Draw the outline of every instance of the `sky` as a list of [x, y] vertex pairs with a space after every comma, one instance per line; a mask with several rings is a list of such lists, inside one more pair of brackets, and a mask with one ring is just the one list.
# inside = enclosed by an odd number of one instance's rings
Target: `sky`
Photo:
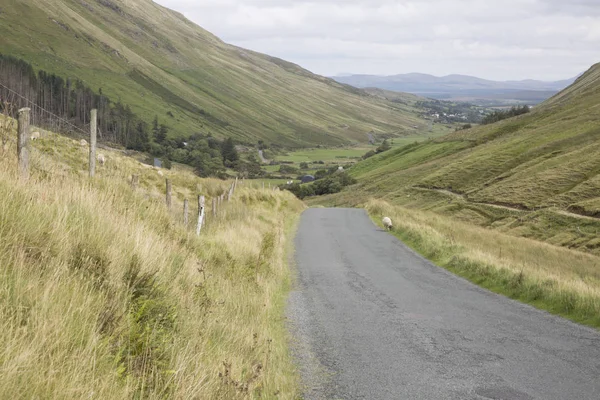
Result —
[[600, 0], [320, 0], [154, 0], [159, 4], [183, 13], [186, 17], [228, 43], [288, 60], [321, 75], [356, 74], [390, 75], [415, 72], [437, 75], [462, 74], [497, 80], [517, 80], [524, 79], [557, 80], [571, 78], [583, 72], [600, 60]]

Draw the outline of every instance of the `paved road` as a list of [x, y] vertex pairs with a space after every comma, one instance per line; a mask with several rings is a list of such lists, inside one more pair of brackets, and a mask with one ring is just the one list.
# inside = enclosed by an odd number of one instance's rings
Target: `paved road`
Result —
[[479, 288], [433, 265], [413, 252], [396, 239], [373, 224], [362, 209], [308, 209], [302, 217], [296, 240], [296, 259], [299, 271], [298, 288], [291, 296], [288, 311], [296, 341], [294, 349], [306, 388], [306, 399], [483, 399], [530, 400], [600, 399], [600, 334], [596, 332]]

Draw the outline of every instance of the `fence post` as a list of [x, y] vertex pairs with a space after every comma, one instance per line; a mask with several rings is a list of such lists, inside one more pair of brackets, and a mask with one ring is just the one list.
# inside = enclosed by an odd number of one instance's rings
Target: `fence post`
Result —
[[229, 202], [231, 200], [233, 193], [234, 189], [234, 185], [232, 182], [232, 184], [229, 191], [227, 201]]
[[92, 108], [91, 112], [90, 127], [90, 134], [89, 165], [89, 175], [91, 179], [95, 176], [96, 156], [97, 132], [97, 110]]
[[136, 190], [139, 183], [139, 175], [132, 175], [132, 183], [131, 181], [132, 189], [135, 190]]
[[189, 220], [188, 222], [189, 210], [189, 203], [188, 199], [185, 199], [184, 202], [184, 225], [187, 227]]
[[263, 180], [262, 184], [262, 188], [264, 191], [265, 187], [265, 184]]
[[200, 235], [201, 229], [204, 223], [204, 215], [205, 201], [205, 197], [203, 196], [199, 196], [198, 199], [198, 221], [197, 225], [196, 234], [198, 236]]
[[29, 177], [29, 147], [28, 149], [29, 138], [30, 108], [23, 108], [18, 111], [18, 140], [17, 145], [19, 174], [21, 178], [26, 179]]
[[217, 215], [217, 200], [214, 196], [212, 199], [212, 207], [213, 217], [216, 217]]
[[238, 182], [238, 177], [235, 178], [234, 187], [234, 192], [237, 188]]
[[172, 188], [171, 181], [168, 179], [166, 179], [166, 204], [169, 209], [171, 208], [172, 202], [172, 196], [171, 198], [172, 192]]

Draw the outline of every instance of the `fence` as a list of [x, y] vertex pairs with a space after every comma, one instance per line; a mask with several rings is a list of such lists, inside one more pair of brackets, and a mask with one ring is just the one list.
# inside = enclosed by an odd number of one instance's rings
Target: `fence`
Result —
[[[21, 179], [29, 179], [29, 143], [38, 138], [30, 133], [30, 108], [22, 108], [18, 110], [17, 129], [17, 150], [19, 175]], [[96, 156], [97, 116], [95, 108], [90, 114], [89, 151], [89, 178], [94, 179], [96, 172], [96, 168], [97, 154]], [[215, 219], [219, 216], [219, 211], [224, 205], [232, 200], [239, 185], [244, 185], [244, 179], [240, 180], [236, 177], [225, 192], [211, 199], [212, 203], [212, 218]], [[199, 237], [206, 222], [206, 196], [198, 194], [198, 215], [195, 232]], [[165, 205], [171, 211], [173, 206], [172, 197], [173, 186], [170, 178], [165, 178]], [[183, 206], [183, 223], [187, 228], [189, 225], [189, 218], [190, 208], [188, 199], [184, 199]], [[132, 175], [130, 184], [133, 191], [137, 190], [140, 185], [140, 175]], [[279, 190], [276, 186], [272, 190]], [[263, 181], [263, 191], [265, 186]], [[269, 191], [271, 186], [269, 183]]]

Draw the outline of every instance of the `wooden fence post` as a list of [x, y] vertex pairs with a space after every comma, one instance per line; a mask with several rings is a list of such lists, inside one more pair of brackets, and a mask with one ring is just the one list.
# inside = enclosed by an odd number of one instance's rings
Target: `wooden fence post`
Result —
[[228, 202], [232, 200], [231, 199], [233, 195], [234, 188], [234, 184], [232, 182], [232, 184], [229, 191], [227, 200]]
[[171, 208], [172, 202], [172, 188], [171, 181], [168, 179], [166, 179], [166, 204], [169, 209]]
[[90, 145], [89, 154], [89, 175], [91, 179], [95, 176], [96, 156], [97, 132], [97, 110], [92, 108], [91, 112], [90, 127], [90, 142], [89, 147]]
[[205, 197], [203, 196], [199, 196], [198, 199], [198, 221], [197, 225], [196, 234], [198, 236], [200, 235], [201, 229], [204, 223], [204, 219]]
[[184, 202], [184, 225], [187, 227], [189, 220], [188, 222], [189, 214], [189, 203], [188, 199], [185, 199]]
[[212, 207], [213, 217], [216, 217], [217, 215], [217, 200], [214, 196], [212, 199]]
[[19, 174], [21, 178], [26, 179], [29, 177], [29, 150], [28, 146], [30, 133], [29, 134], [30, 112], [30, 108], [23, 108], [18, 111], [18, 140], [17, 145]]
[[265, 184], [263, 180], [262, 184], [262, 188], [264, 191], [265, 187]]
[[139, 175], [132, 175], [132, 179], [131, 184], [133, 190], [136, 190], [139, 184]]

